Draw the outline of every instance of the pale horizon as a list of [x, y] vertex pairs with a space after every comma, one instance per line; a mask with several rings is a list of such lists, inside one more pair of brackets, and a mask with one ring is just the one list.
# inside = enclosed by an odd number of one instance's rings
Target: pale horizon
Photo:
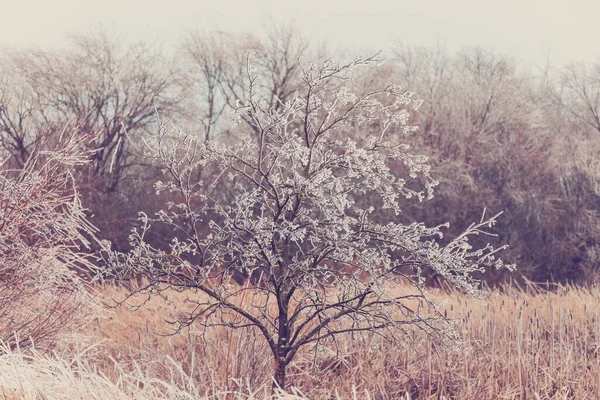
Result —
[[407, 2], [372, 0], [367, 3], [345, 4], [339, 0], [324, 2], [309, 0], [300, 3], [290, 3], [262, 0], [252, 2], [224, 1], [210, 3], [185, 0], [175, 0], [169, 3], [132, 0], [125, 2], [115, 0], [95, 1], [56, 0], [52, 1], [32, 0], [19, 1], [2, 0], [3, 13], [0, 19], [0, 46], [14, 48], [31, 47], [59, 47], [67, 43], [68, 34], [84, 33], [99, 27], [130, 40], [158, 41], [168, 50], [174, 48], [184, 33], [190, 30], [245, 32], [259, 33], [263, 25], [269, 21], [294, 24], [301, 32], [315, 42], [323, 42], [334, 48], [365, 51], [382, 49], [387, 51], [397, 39], [408, 45], [434, 46], [441, 41], [451, 50], [477, 46], [509, 56], [526, 65], [543, 65], [547, 59], [556, 64], [584, 61], [593, 62], [600, 58], [600, 50], [592, 40], [600, 36], [600, 26], [594, 20], [600, 12], [600, 3], [586, 0], [573, 0], [568, 7], [564, 2], [535, 0], [523, 1], [509, 0], [497, 5], [474, 0], [461, 0], [450, 3], [442, 0]]

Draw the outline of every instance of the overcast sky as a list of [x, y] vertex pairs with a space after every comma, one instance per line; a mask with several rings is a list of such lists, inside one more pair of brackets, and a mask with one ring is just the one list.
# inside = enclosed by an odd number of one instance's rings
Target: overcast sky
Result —
[[387, 49], [396, 38], [408, 44], [432, 45], [439, 41], [445, 42], [451, 50], [476, 45], [509, 55], [526, 63], [543, 63], [547, 55], [554, 61], [560, 64], [572, 61], [595, 61], [600, 59], [600, 0], [572, 0], [568, 1], [548, 0], [387, 0], [249, 0], [245, 1], [221, 0], [212, 1], [198, 0], [0, 0], [0, 45], [11, 46], [36, 45], [43, 47], [64, 45], [67, 33], [89, 31], [92, 27], [101, 25], [107, 30], [132, 39], [157, 40], [168, 48], [173, 46], [184, 30], [190, 29], [258, 32], [269, 17], [278, 22], [292, 22], [314, 40], [351, 49]]

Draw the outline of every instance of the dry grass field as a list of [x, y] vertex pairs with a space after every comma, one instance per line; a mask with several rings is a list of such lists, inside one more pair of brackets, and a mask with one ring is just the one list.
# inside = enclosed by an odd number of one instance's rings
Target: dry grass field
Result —
[[[371, 339], [371, 346], [358, 345], [349, 338], [341, 340], [329, 349], [301, 354], [290, 372], [291, 384], [299, 390], [288, 398], [340, 399], [600, 399], [600, 289], [553, 287], [550, 292], [531, 286], [526, 288], [511, 287], [495, 292], [483, 301], [455, 293], [440, 292], [432, 294], [443, 306], [449, 317], [456, 318], [462, 344], [455, 348], [438, 348], [417, 334], [402, 348], [392, 347], [377, 337]], [[169, 300], [155, 299], [139, 311], [131, 312], [125, 307], [108, 310], [106, 318], [93, 321], [83, 333], [88, 338], [70, 348], [71, 362], [58, 360], [39, 354], [20, 364], [15, 360], [19, 355], [14, 353], [0, 357], [0, 387], [6, 387], [0, 394], [2, 400], [25, 398], [54, 399], [86, 398], [253, 399], [268, 397], [271, 372], [271, 354], [255, 331], [237, 331], [217, 330], [205, 336], [191, 328], [176, 336], [160, 336], [171, 328], [165, 321], [173, 312], [172, 304], [184, 302], [183, 295], [175, 294]], [[46, 370], [54, 370], [46, 378], [49, 385], [32, 389], [26, 379], [40, 383]], [[108, 288], [101, 293], [105, 299], [121, 296], [120, 290]], [[87, 387], [88, 392], [68, 392], [77, 385], [79, 389]], [[86, 343], [101, 343], [84, 351]], [[13, 380], [20, 376], [20, 384], [10, 383], [11, 375]], [[103, 396], [94, 384], [106, 391]], [[40, 363], [38, 370], [28, 371]]]

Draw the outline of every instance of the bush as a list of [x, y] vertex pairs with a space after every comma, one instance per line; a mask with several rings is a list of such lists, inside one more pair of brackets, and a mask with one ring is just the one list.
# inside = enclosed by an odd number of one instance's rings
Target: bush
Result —
[[[0, 339], [10, 346], [14, 346], [18, 337], [32, 344], [51, 346], [63, 335], [73, 331], [96, 311], [93, 300], [75, 271], [92, 268], [89, 258], [80, 251], [81, 246], [90, 245], [86, 237], [93, 237], [93, 227], [86, 222], [84, 211], [78, 199], [78, 195], [72, 172], [73, 168], [87, 161], [86, 154], [80, 150], [82, 141], [73, 136], [62, 137], [52, 147], [49, 142], [39, 144], [22, 168], [11, 168], [8, 161], [4, 162], [0, 171]], [[42, 150], [51, 147], [55, 150]]]

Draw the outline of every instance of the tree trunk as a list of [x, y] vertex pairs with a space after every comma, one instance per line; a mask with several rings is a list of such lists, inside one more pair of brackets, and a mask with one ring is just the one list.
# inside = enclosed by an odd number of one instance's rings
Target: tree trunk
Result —
[[285, 391], [286, 385], [286, 370], [288, 362], [287, 357], [289, 341], [288, 310], [288, 300], [284, 298], [279, 300], [278, 333], [277, 348], [275, 352], [275, 365], [276, 363], [274, 379], [275, 377], [274, 387], [278, 387]]
[[274, 377], [275, 382], [274, 383], [273, 388], [279, 388], [283, 390], [285, 390], [286, 380], [286, 373], [287, 363], [284, 361], [286, 360], [276, 359], [276, 367]]

